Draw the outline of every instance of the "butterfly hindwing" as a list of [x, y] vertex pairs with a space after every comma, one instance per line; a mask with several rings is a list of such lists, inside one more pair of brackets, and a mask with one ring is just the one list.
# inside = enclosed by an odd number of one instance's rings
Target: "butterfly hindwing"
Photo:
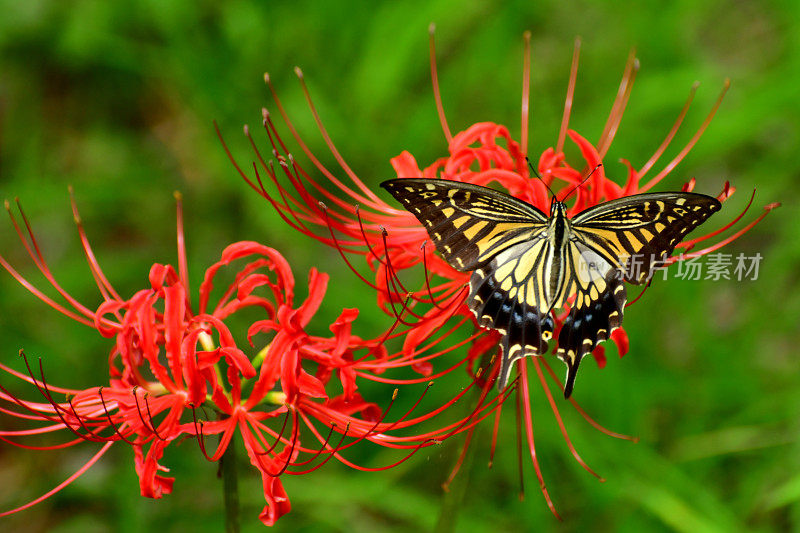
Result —
[[528, 241], [536, 233], [543, 229], [548, 218], [533, 206], [504, 193], [487, 188], [464, 183], [445, 180], [403, 178], [382, 182], [382, 186], [396, 198], [422, 223], [438, 250], [452, 267], [460, 271], [471, 271], [489, 262], [499, 252], [515, 244]]
[[542, 236], [532, 242], [518, 244], [500, 253], [484, 268], [477, 269], [470, 279], [470, 291], [467, 302], [481, 327], [497, 329], [502, 335], [501, 343], [503, 355], [498, 382], [499, 389], [505, 387], [514, 362], [523, 357], [547, 353], [548, 341], [552, 336], [553, 323], [546, 297], [546, 286], [541, 277], [548, 254], [549, 242]]
[[558, 339], [558, 348], [555, 354], [564, 361], [567, 367], [567, 376], [565, 382], [565, 396], [568, 397], [572, 391], [580, 362], [585, 355], [592, 352], [599, 343], [608, 339], [611, 332], [621, 325], [625, 305], [627, 297], [620, 270], [606, 259], [594, 249], [577, 240], [572, 240], [568, 246], [567, 262], [571, 288], [575, 298], [571, 301], [570, 312], [564, 320]]
[[721, 204], [716, 198], [696, 193], [676, 192], [672, 193], [646, 193], [622, 198], [597, 205], [578, 214], [572, 220], [574, 234], [585, 244], [595, 249], [623, 272], [625, 281], [636, 284], [641, 284], [649, 280], [653, 272], [672, 252], [683, 237], [721, 208]]

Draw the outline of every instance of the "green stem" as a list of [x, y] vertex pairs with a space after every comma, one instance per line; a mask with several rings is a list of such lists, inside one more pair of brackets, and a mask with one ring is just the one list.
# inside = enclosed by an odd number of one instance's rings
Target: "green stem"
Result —
[[241, 528], [240, 519], [240, 505], [238, 487], [237, 453], [236, 440], [232, 439], [229, 443], [227, 448], [221, 460], [221, 466], [223, 477], [223, 483], [226, 533], [239, 533]]
[[[240, 504], [238, 488], [237, 451], [236, 439], [231, 439], [220, 461], [219, 467], [222, 471], [225, 514], [225, 525], [226, 533], [239, 533], [241, 529], [240, 514]], [[215, 347], [212, 337], [204, 332], [199, 335], [198, 340], [206, 351], [213, 351]], [[213, 366], [218, 380], [230, 401], [230, 395], [225, 386], [225, 382], [222, 378], [222, 372], [219, 362]], [[219, 437], [224, 439], [224, 434]]]

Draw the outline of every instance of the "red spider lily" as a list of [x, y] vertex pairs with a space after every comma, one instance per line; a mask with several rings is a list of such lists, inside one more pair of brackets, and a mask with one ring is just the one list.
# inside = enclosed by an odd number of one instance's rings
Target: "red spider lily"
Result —
[[[422, 398], [395, 421], [386, 421], [397, 390], [386, 410], [361, 397], [356, 379], [381, 379], [376, 375], [397, 366], [426, 364], [402, 353], [391, 354], [382, 346], [392, 331], [367, 341], [351, 333], [358, 309], [345, 309], [330, 327], [332, 337], [313, 336], [304, 331], [320, 307], [329, 277], [313, 268], [309, 275], [307, 300], [295, 302], [295, 281], [288, 263], [276, 250], [254, 242], [237, 242], [225, 248], [219, 261], [206, 270], [195, 306], [190, 297], [180, 198], [178, 202], [178, 269], [157, 263], [151, 268], [147, 286], [126, 300], [111, 286], [95, 258], [73, 200], [72, 207], [89, 267], [104, 301], [94, 312], [64, 291], [50, 271], [23, 211], [21, 226], [6, 204], [11, 220], [33, 262], [65, 303], [60, 303], [29, 282], [0, 255], [0, 264], [23, 286], [53, 308], [115, 341], [108, 359], [109, 384], [81, 389], [58, 388], [47, 381], [42, 360], [35, 369], [23, 352], [27, 375], [0, 364], [1, 370], [32, 385], [45, 401], [23, 400], [0, 385], [1, 413], [36, 424], [34, 428], [0, 431], [0, 440], [28, 449], [60, 448], [88, 441], [104, 443], [98, 453], [65, 482], [41, 497], [4, 514], [16, 512], [42, 501], [76, 479], [118, 441], [132, 445], [142, 496], [157, 498], [171, 492], [174, 479], [162, 475], [169, 470], [160, 464], [167, 446], [186, 437], [196, 438], [202, 454], [210, 461], [220, 461], [238, 430], [251, 463], [261, 472], [266, 505], [259, 518], [269, 526], [291, 508], [279, 477], [284, 473], [298, 475], [317, 469], [333, 457], [361, 471], [385, 469], [355, 465], [341, 453], [364, 440], [407, 452], [398, 463], [422, 448], [469, 429], [496, 410], [503, 398], [483, 399], [469, 417], [425, 433], [397, 435], [446, 410], [466, 393], [466, 389], [446, 405], [430, 413], [411, 416]], [[66, 441], [39, 447], [22, 442], [26, 437], [48, 434], [68, 435]], [[262, 317], [240, 332], [230, 326], [242, 311], [254, 311]], [[215, 292], [224, 271], [238, 265], [229, 283]], [[215, 447], [205, 444], [210, 435], [220, 436]], [[215, 416], [198, 420], [198, 412]], [[238, 336], [249, 342], [237, 345]]]
[[[335, 172], [325, 167], [300, 137], [266, 74], [265, 79], [278, 111], [295, 142], [325, 180], [319, 181], [292, 156], [266, 108], [263, 112], [263, 123], [277, 167], [263, 157], [245, 126], [245, 133], [256, 155], [252, 175], [240, 168], [226, 147], [229, 157], [247, 183], [270, 203], [288, 224], [311, 238], [336, 248], [356, 274], [377, 291], [378, 304], [406, 327], [403, 350], [409, 361], [416, 360], [416, 369], [432, 378], [462, 366], [483, 386], [475, 364], [479, 357], [495, 348], [498, 336], [478, 331], [464, 360], [434, 375], [432, 360], [453, 350], [447, 350], [424, 357], [426, 366], [417, 365], [433, 334], [457, 318], [477, 324], [464, 304], [469, 273], [458, 272], [431, 251], [426, 231], [410, 213], [382, 200], [357, 176], [338, 151], [319, 117], [299, 67], [296, 72], [318, 129], [340, 168]], [[649, 160], [639, 167], [622, 158], [628, 173], [621, 179], [611, 179], [602, 163], [617, 132], [639, 68], [638, 60], [632, 55], [628, 59], [616, 97], [600, 137], [594, 144], [569, 127], [581, 43], [576, 41], [561, 126], [556, 143], [539, 154], [536, 165], [543, 180], [531, 179], [526, 162], [528, 143], [530, 59], [530, 33], [525, 33], [521, 125], [521, 141], [515, 141], [507, 127], [489, 122], [477, 123], [453, 136], [446, 120], [439, 90], [432, 25], [430, 35], [430, 55], [434, 97], [449, 153], [422, 169], [408, 151], [391, 159], [397, 177], [421, 177], [447, 179], [481, 185], [494, 184], [548, 212], [549, 207], [548, 188], [561, 198], [567, 190], [576, 189], [570, 208], [571, 215], [599, 203], [652, 189], [680, 163], [710, 124], [730, 84], [726, 80], [722, 93], [691, 140], [655, 176], [649, 176], [678, 131], [694, 97], [698, 84], [692, 86], [687, 100], [665, 138]], [[542, 478], [536, 458], [529, 404], [528, 365], [532, 364], [545, 391], [564, 436], [570, 443], [541, 367], [563, 388], [543, 357], [521, 362], [519, 391], [526, 406], [522, 415], [530, 451], [540, 482]], [[750, 202], [742, 213], [717, 231], [680, 243], [681, 260], [704, 255], [734, 241], [760, 221], [776, 204], [768, 204], [761, 215], [739, 230], [699, 250], [697, 244], [731, 231], [749, 209]], [[568, 163], [563, 150], [567, 137], [579, 148], [582, 160]], [[622, 357], [628, 350], [627, 334], [620, 328], [611, 335]], [[399, 275], [420, 264], [425, 272], [422, 281], [413, 281], [414, 275]], [[364, 256], [373, 275], [362, 274], [353, 256]], [[736, 190], [726, 182], [718, 198], [724, 203]], [[604, 346], [593, 352], [599, 366], [605, 366]], [[556, 317], [555, 339], [566, 313]], [[693, 178], [682, 189], [691, 191], [696, 183]], [[551, 510], [555, 511], [542, 481], [542, 488]], [[569, 444], [577, 460], [583, 463]], [[592, 169], [598, 170], [585, 179]]]

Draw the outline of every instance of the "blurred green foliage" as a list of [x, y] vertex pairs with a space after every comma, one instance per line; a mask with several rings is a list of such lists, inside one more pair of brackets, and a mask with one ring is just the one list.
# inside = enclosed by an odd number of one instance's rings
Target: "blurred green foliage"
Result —
[[[758, 282], [656, 282], [625, 317], [632, 350], [621, 362], [610, 348], [607, 368], [586, 363], [576, 391], [577, 400], [605, 426], [642, 437], [638, 444], [611, 439], [591, 429], [564, 401], [563, 416], [577, 449], [608, 481], [600, 484], [571, 459], [542, 394], [534, 388], [537, 448], [548, 487], [565, 522], [559, 524], [547, 510], [526, 459], [526, 499], [519, 502], [513, 409], [506, 410], [495, 467], [487, 469], [489, 430], [476, 438], [474, 465], [452, 487], [464, 498], [450, 503], [458, 531], [571, 530], [786, 531], [800, 529], [800, 372], [797, 364], [800, 245], [796, 215], [800, 127], [800, 8], [795, 1], [590, 2], [586, 1], [273, 2], [1, 0], [0, 21], [0, 194], [23, 201], [52, 270], [67, 290], [91, 307], [101, 302], [81, 253], [68, 203], [67, 184], [72, 184], [91, 242], [109, 278], [123, 296], [143, 287], [152, 262], [176, 263], [173, 189], [183, 191], [192, 286], [227, 244], [236, 240], [260, 240], [285, 252], [299, 281], [317, 264], [335, 277], [319, 319], [324, 328], [344, 306], [371, 306], [374, 298], [339, 262], [335, 253], [298, 237], [236, 176], [211, 126], [214, 118], [241, 163], [253, 158], [240, 129], [243, 122], [260, 125], [260, 107], [272, 105], [260, 76], [268, 69], [289, 112], [313, 151], [331, 168], [335, 163], [315, 127], [291, 68], [300, 64], [329, 132], [352, 167], [372, 186], [393, 175], [388, 159], [407, 149], [425, 166], [446, 151], [429, 84], [427, 23], [437, 21], [438, 59], [444, 104], [453, 132], [484, 119], [506, 124], [518, 136], [523, 30], [533, 31], [531, 153], [553, 145], [557, 136], [574, 37], [581, 35], [583, 46], [571, 126], [591, 140], [600, 135], [630, 48], [634, 47], [642, 64], [626, 114], [608, 157], [608, 173], [624, 176], [619, 156], [641, 165], [662, 141], [694, 80], [703, 82], [685, 124], [665, 157], [673, 156], [699, 126], [727, 76], [733, 86], [708, 132], [661, 188], [672, 190], [694, 175], [700, 192], [716, 193], [726, 179], [740, 189], [711, 226], [738, 212], [756, 187], [756, 206], [779, 200], [785, 205], [727, 251], [763, 254]], [[1, 529], [19, 531], [218, 531], [222, 528], [221, 487], [215, 471], [187, 441], [164, 456], [177, 480], [173, 494], [158, 502], [140, 498], [130, 448], [117, 446], [81, 479], [36, 508], [0, 521]], [[384, 473], [368, 474], [332, 464], [308, 476], [283, 477], [294, 510], [275, 527], [280, 531], [429, 531], [437, 522], [444, 497], [440, 487], [455, 460], [459, 443], [449, 442]], [[109, 341], [49, 309], [5, 275], [0, 276], [0, 361], [19, 369], [18, 348], [43, 358], [51, 381], [77, 388], [103, 383]], [[29, 501], [62, 481], [96, 450], [87, 444], [56, 452], [32, 452], [0, 446], [0, 511]], [[245, 531], [262, 529], [256, 515], [263, 504], [258, 476], [248, 470], [241, 479]], [[38, 279], [9, 225], [0, 234], [0, 252], [25, 274]], [[376, 466], [396, 460], [396, 455], [365, 449], [359, 460]], [[367, 311], [360, 324], [367, 330], [385, 325], [381, 316]], [[437, 386], [433, 400], [453, 394]]]

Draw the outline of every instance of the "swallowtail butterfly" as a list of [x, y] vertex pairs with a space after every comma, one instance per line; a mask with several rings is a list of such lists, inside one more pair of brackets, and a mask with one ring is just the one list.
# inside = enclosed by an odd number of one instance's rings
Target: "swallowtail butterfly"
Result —
[[553, 197], [549, 216], [531, 204], [490, 188], [454, 181], [434, 179], [400, 178], [380, 184], [422, 223], [438, 250], [452, 267], [460, 271], [472, 271], [467, 304], [482, 327], [501, 332], [503, 356], [497, 385], [502, 389], [507, 384], [513, 363], [522, 357], [545, 354], [553, 334], [553, 312], [566, 306], [570, 309], [559, 334], [556, 355], [566, 363], [565, 398], [571, 394], [580, 360], [621, 325], [627, 297], [623, 281], [635, 284], [645, 283], [687, 233], [693, 230], [721, 207], [719, 200], [706, 195], [686, 192], [647, 193], [624, 197], [593, 206], [569, 219], [566, 204]]

